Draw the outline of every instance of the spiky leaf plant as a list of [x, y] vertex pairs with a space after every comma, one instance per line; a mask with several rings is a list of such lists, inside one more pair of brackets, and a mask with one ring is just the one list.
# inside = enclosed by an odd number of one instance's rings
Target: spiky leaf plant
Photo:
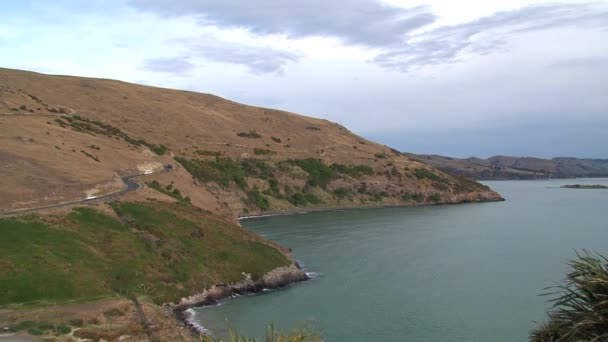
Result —
[[595, 342], [608, 341], [608, 259], [603, 256], [585, 251], [577, 254], [577, 259], [568, 262], [571, 270], [566, 276], [564, 283], [555, 287], [555, 291], [545, 294], [555, 296], [551, 299], [553, 305], [548, 314], [548, 320], [530, 332], [530, 341], [535, 342], [556, 342], [589, 341]]

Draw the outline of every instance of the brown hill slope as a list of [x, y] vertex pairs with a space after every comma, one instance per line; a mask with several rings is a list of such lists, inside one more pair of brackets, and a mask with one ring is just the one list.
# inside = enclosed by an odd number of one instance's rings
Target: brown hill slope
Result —
[[568, 158], [564, 157], [548, 159], [525, 157], [495, 156], [487, 159], [473, 158], [460, 159], [434, 155], [421, 155], [409, 154], [411, 157], [422, 161], [447, 172], [468, 177], [479, 180], [535, 179], [556, 178], [599, 177], [608, 177], [608, 159], [590, 159]]
[[[180, 200], [186, 198], [197, 206], [232, 217], [265, 211], [291, 210], [300, 207], [322, 207], [427, 203], [452, 203], [501, 199], [499, 195], [480, 184], [444, 173], [389, 148], [363, 139], [335, 123], [277, 110], [248, 106], [206, 94], [157, 88], [110, 80], [48, 75], [0, 68], [0, 201], [0, 210], [32, 207], [106, 193], [121, 188], [120, 176], [160, 168], [165, 164], [175, 164], [176, 171], [150, 176], [151, 187]], [[141, 192], [149, 197], [153, 189]]]

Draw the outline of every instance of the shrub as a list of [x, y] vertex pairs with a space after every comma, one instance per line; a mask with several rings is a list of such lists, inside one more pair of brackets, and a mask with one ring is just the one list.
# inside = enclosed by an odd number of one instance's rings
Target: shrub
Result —
[[253, 130], [252, 130], [248, 132], [243, 132], [237, 133], [237, 136], [247, 138], [261, 138], [261, 135], [256, 132]]
[[257, 189], [253, 189], [255, 190], [247, 192], [248, 199], [250, 202], [262, 210], [268, 210], [270, 207], [268, 200], [261, 194], [259, 192]]
[[276, 154], [276, 152], [271, 150], [258, 148], [256, 148], [258, 147], [254, 148], [254, 154], [257, 155], [269, 155]]
[[433, 194], [428, 197], [428, 200], [434, 203], [437, 203], [441, 201], [441, 195], [437, 193]]
[[18, 108], [22, 110], [27, 110], [27, 107], [24, 105], [22, 105]]
[[354, 178], [359, 178], [365, 175], [373, 175], [374, 173], [373, 168], [370, 166], [362, 164], [356, 165], [352, 165], [348, 166], [340, 164], [332, 164], [331, 167], [336, 172], [348, 175]]
[[333, 169], [324, 164], [321, 160], [312, 158], [307, 158], [309, 159], [293, 160], [289, 161], [301, 168], [309, 174], [309, 178], [308, 183], [311, 186], [319, 186], [325, 190], [330, 181], [335, 178], [335, 173]]
[[282, 141], [280, 138], [272, 136], [271, 138], [274, 142], [279, 143], [283, 142]]
[[571, 270], [566, 276], [565, 283], [555, 287], [556, 292], [543, 294], [545, 295], [558, 295], [550, 300], [555, 303], [548, 313], [548, 321], [541, 324], [530, 332], [530, 340], [534, 342], [557, 341], [605, 341], [608, 334], [608, 311], [606, 302], [608, 297], [608, 259], [603, 256], [583, 251], [583, 253], [577, 253], [577, 260], [570, 260], [569, 265]]
[[96, 161], [96, 162], [100, 162], [99, 158], [83, 150], [79, 151], [88, 157]]
[[352, 191], [349, 189], [342, 187], [335, 189], [333, 192], [334, 195], [340, 199], [341, 199], [349, 195]]

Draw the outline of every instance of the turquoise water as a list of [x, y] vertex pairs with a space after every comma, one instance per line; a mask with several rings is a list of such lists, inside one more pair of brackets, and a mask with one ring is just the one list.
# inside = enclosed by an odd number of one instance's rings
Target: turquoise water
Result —
[[280, 290], [228, 300], [219, 306], [196, 309], [196, 320], [220, 335], [225, 334], [226, 319], [242, 333], [262, 337], [266, 324], [271, 321], [281, 328], [305, 325], [319, 330], [330, 341], [526, 341], [528, 332], [543, 316], [548, 305], [538, 293], [563, 279], [567, 260], [575, 256], [575, 249], [587, 249], [608, 254], [608, 204], [608, 190], [555, 189], [564, 184], [608, 184], [608, 179], [484, 182], [507, 198], [506, 202], [423, 207], [339, 211], [260, 218], [242, 221], [243, 226], [293, 249], [294, 256], [311, 271], [319, 273], [315, 279]]

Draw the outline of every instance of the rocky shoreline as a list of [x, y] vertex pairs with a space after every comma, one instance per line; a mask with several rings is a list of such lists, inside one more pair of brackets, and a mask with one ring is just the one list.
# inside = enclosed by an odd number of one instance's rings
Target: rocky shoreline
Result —
[[165, 311], [182, 325], [186, 327], [196, 336], [210, 333], [207, 330], [191, 321], [191, 314], [188, 310], [192, 308], [205, 306], [216, 305], [223, 299], [239, 295], [245, 295], [258, 293], [270, 289], [275, 289], [311, 279], [296, 261], [291, 265], [277, 268], [267, 273], [259, 279], [254, 281], [249, 274], [245, 274], [245, 279], [237, 283], [231, 284], [217, 284], [202, 292], [180, 300], [177, 304], [172, 303], [164, 305]]

